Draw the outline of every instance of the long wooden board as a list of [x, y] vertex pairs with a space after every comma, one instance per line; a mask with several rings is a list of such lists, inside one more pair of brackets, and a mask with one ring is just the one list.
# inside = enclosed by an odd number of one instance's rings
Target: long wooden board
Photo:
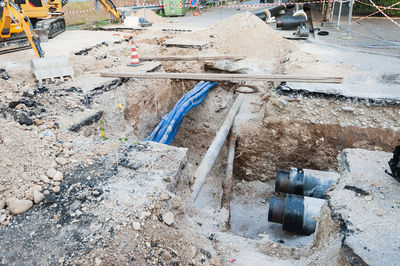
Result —
[[288, 75], [282, 75], [260, 74], [225, 74], [203, 73], [179, 73], [157, 72], [153, 73], [117, 72], [111, 72], [107, 73], [102, 71], [101, 76], [104, 77], [135, 78], [142, 79], [176, 79], [195, 80], [218, 81], [262, 81], [285, 82], [317, 83], [343, 83], [343, 77], [335, 76], [324, 76]]
[[183, 56], [177, 55], [178, 56], [168, 55], [161, 55], [157, 56], [140, 56], [139, 60], [144, 61], [156, 60], [159, 61], [189, 61], [210, 60], [241, 60], [246, 58], [245, 56], [235, 55], [206, 55], [190, 56], [192, 55], [187, 56]]

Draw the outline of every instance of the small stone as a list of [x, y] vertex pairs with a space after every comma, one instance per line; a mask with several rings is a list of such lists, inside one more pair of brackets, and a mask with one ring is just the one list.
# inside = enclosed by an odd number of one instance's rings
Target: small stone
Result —
[[139, 219], [143, 220], [144, 219], [150, 216], [151, 214], [151, 212], [142, 212], [139, 217]]
[[58, 193], [60, 190], [60, 186], [54, 186], [52, 189], [53, 192]]
[[194, 246], [190, 246], [185, 249], [185, 255], [188, 257], [186, 258], [192, 259], [196, 256], [197, 252], [197, 248]]
[[364, 196], [365, 200], [370, 201], [372, 200], [372, 196], [365, 196], [365, 198]]
[[63, 180], [63, 174], [59, 171], [58, 170], [54, 176], [53, 175], [53, 179], [55, 182], [59, 182]]
[[50, 191], [46, 190], [44, 190], [43, 193], [45, 195], [49, 195], [50, 193]]
[[46, 183], [50, 183], [50, 179], [46, 176], [45, 175], [41, 175], [40, 178], [42, 182]]
[[0, 200], [0, 210], [4, 208], [5, 206], [5, 201], [4, 200]]
[[55, 160], [58, 164], [63, 166], [67, 164], [68, 163], [68, 159], [67, 159], [63, 157], [57, 157]]
[[376, 215], [380, 217], [384, 215], [382, 212], [377, 212]]
[[343, 106], [341, 109], [346, 112], [354, 112], [355, 108], [353, 107], [347, 106]]
[[34, 191], [33, 194], [33, 200], [35, 204], [39, 204], [40, 202], [44, 200], [45, 196], [44, 194], [38, 191]]
[[181, 207], [182, 203], [182, 198], [178, 196], [177, 196], [173, 198], [173, 201], [172, 205], [174, 209], [179, 209]]
[[94, 261], [95, 265], [101, 265], [102, 264], [102, 260], [98, 257], [96, 257]]
[[140, 230], [141, 226], [139, 222], [135, 221], [131, 223], [133, 224], [132, 225], [133, 229], [137, 231], [138, 230]]
[[162, 202], [163, 201], [169, 200], [169, 196], [168, 193], [162, 193], [159, 198]]
[[2, 223], [7, 219], [7, 215], [6, 214], [2, 214], [0, 217], [0, 223]]
[[174, 222], [174, 216], [172, 212], [166, 212], [168, 213], [164, 213], [163, 216], [163, 220], [166, 225], [171, 226]]
[[12, 214], [21, 214], [25, 212], [30, 209], [33, 205], [33, 202], [29, 200], [21, 200], [14, 198], [10, 198], [6, 200], [6, 203]]
[[201, 247], [200, 252], [205, 255], [208, 259], [211, 259], [212, 256], [210, 252], [202, 248]]
[[280, 100], [283, 106], [286, 107], [288, 105], [288, 101], [283, 99], [281, 100]]
[[50, 168], [46, 173], [47, 176], [52, 179], [58, 171], [56, 169], [52, 168]]

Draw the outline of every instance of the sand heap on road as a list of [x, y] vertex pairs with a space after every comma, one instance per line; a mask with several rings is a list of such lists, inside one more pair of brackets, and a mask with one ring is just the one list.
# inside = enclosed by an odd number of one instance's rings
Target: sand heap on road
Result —
[[162, 17], [157, 15], [154, 11], [147, 9], [148, 10], [142, 9], [141, 10], [134, 12], [130, 15], [136, 16], [140, 18], [142, 17], [146, 18], [146, 20], [153, 23], [154, 24], [163, 24], [168, 23], [168, 20], [167, 20]]
[[206, 40], [213, 42], [213, 47], [225, 54], [238, 54], [247, 56], [248, 58], [252, 58], [266, 60], [270, 60], [284, 54], [290, 53], [296, 49], [295, 45], [282, 37], [282, 35], [277, 32], [256, 16], [251, 13], [247, 12], [245, 13], [241, 13], [219, 22], [210, 28], [205, 30], [188, 34], [187, 36], [192, 39], [205, 41]]

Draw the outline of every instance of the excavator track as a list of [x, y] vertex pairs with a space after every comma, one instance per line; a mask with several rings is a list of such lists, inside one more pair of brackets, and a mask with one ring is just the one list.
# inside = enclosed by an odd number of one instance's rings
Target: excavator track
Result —
[[31, 49], [31, 46], [27, 37], [23, 34], [24, 35], [20, 35], [13, 37], [5, 39], [0, 39], [0, 54], [5, 54], [23, 50]]
[[51, 39], [62, 33], [66, 30], [66, 25], [64, 17], [57, 17], [55, 18], [54, 18], [38, 21], [35, 26], [35, 31], [37, 30], [42, 31], [46, 31], [48, 35], [48, 39]]

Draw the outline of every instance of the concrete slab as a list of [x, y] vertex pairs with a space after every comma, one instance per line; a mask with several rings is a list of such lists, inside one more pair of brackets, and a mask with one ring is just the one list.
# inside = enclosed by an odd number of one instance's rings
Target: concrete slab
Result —
[[387, 161], [392, 157], [391, 153], [358, 149], [345, 149], [339, 157], [341, 167], [343, 172], [336, 188], [328, 194], [331, 196], [330, 205], [333, 212], [332, 217], [336, 217], [341, 221], [340, 225], [343, 237], [343, 256], [351, 265], [356, 259], [357, 265], [364, 265], [361, 263], [366, 263], [369, 265], [391, 265], [396, 264], [400, 255], [400, 227], [398, 223], [400, 216], [400, 203], [399, 199], [400, 183], [384, 172], [388, 167]]
[[[321, 41], [309, 38], [310, 42], [306, 42], [300, 47], [306, 52], [317, 56], [321, 58], [320, 63], [324, 62], [336, 64], [340, 67], [340, 65], [347, 65], [353, 67], [353, 72], [346, 75], [342, 84], [300, 84], [288, 83], [287, 85], [294, 90], [302, 90], [310, 92], [320, 92], [341, 95], [350, 97], [376, 99], [387, 99], [400, 100], [400, 81], [397, 79], [392, 79], [389, 77], [396, 77], [400, 75], [399, 65], [400, 63], [400, 57], [396, 57], [373, 54], [368, 54], [355, 49], [335, 47]], [[315, 69], [313, 74], [318, 74], [321, 69]]]

